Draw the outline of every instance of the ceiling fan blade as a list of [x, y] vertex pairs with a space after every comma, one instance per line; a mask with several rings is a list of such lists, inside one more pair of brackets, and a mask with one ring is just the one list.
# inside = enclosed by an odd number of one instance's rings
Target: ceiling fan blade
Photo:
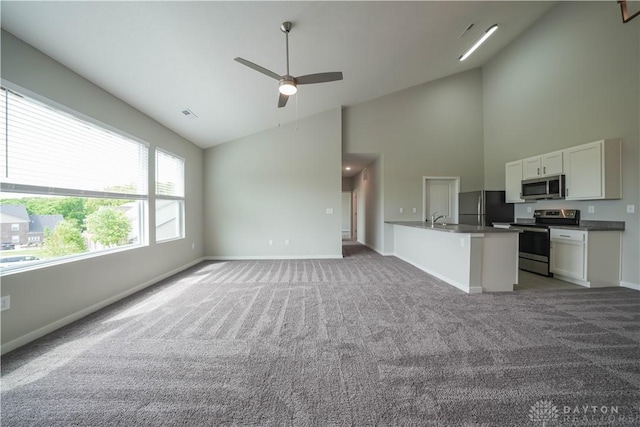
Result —
[[254, 63], [239, 57], [238, 57], [234, 59], [234, 60], [240, 63], [261, 73], [273, 78], [279, 81], [282, 77], [274, 72], [269, 70]]
[[285, 106], [288, 100], [289, 96], [281, 93], [279, 93], [278, 106], [278, 108], [281, 108]]
[[342, 80], [343, 78], [342, 72], [327, 72], [323, 73], [310, 74], [294, 78], [298, 84], [310, 84], [328, 82]]

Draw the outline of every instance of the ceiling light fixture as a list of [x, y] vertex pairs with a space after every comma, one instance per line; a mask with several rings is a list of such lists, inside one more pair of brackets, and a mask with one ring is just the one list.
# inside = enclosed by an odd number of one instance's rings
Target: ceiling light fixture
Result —
[[352, 168], [347, 166], [345, 169], [345, 170], [350, 171], [351, 169]]
[[469, 57], [479, 46], [483, 43], [498, 29], [498, 25], [494, 24], [486, 30], [483, 36], [465, 53], [461, 56], [459, 57], [459, 61], [463, 61]]
[[279, 92], [284, 95], [288, 96], [293, 95], [297, 92], [297, 88], [295, 80], [290, 76], [285, 76], [280, 80], [279, 87]]

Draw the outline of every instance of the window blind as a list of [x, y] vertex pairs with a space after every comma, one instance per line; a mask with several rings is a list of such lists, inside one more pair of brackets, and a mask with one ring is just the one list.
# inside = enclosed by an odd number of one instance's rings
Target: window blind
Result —
[[144, 144], [106, 130], [40, 103], [2, 88], [0, 131], [3, 147], [0, 154], [0, 175], [2, 179], [2, 190], [10, 192], [24, 192], [73, 196], [116, 197], [137, 199], [146, 198], [148, 191], [148, 147]]
[[185, 169], [184, 160], [181, 158], [159, 149], [156, 149], [156, 195], [166, 198], [184, 198], [185, 193], [184, 174]]

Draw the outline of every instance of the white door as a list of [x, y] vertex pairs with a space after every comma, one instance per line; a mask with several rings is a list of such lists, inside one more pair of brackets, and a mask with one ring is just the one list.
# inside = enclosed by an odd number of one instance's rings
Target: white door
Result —
[[458, 203], [457, 199], [458, 189], [458, 178], [437, 178], [425, 177], [424, 190], [424, 220], [430, 220], [432, 214], [436, 212], [436, 216], [444, 215], [445, 217], [438, 222], [453, 223], [457, 223], [458, 211]]

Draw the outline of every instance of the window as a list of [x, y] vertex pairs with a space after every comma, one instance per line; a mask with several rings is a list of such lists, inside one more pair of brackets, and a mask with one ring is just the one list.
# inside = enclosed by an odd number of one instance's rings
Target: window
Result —
[[185, 166], [185, 160], [160, 149], [156, 149], [156, 179], [155, 183], [156, 201], [156, 241], [158, 242], [180, 238], [184, 238], [184, 208], [185, 180], [184, 176]]
[[[0, 103], [0, 166], [2, 197], [0, 201], [3, 215], [17, 217], [29, 225], [24, 235], [14, 236], [26, 251], [17, 255], [29, 255], [43, 263], [64, 257], [76, 257], [116, 248], [131, 247], [145, 244], [144, 221], [148, 197], [148, 148], [145, 144], [87, 122], [37, 101], [2, 88]], [[23, 267], [20, 263], [14, 263], [6, 270]]]

